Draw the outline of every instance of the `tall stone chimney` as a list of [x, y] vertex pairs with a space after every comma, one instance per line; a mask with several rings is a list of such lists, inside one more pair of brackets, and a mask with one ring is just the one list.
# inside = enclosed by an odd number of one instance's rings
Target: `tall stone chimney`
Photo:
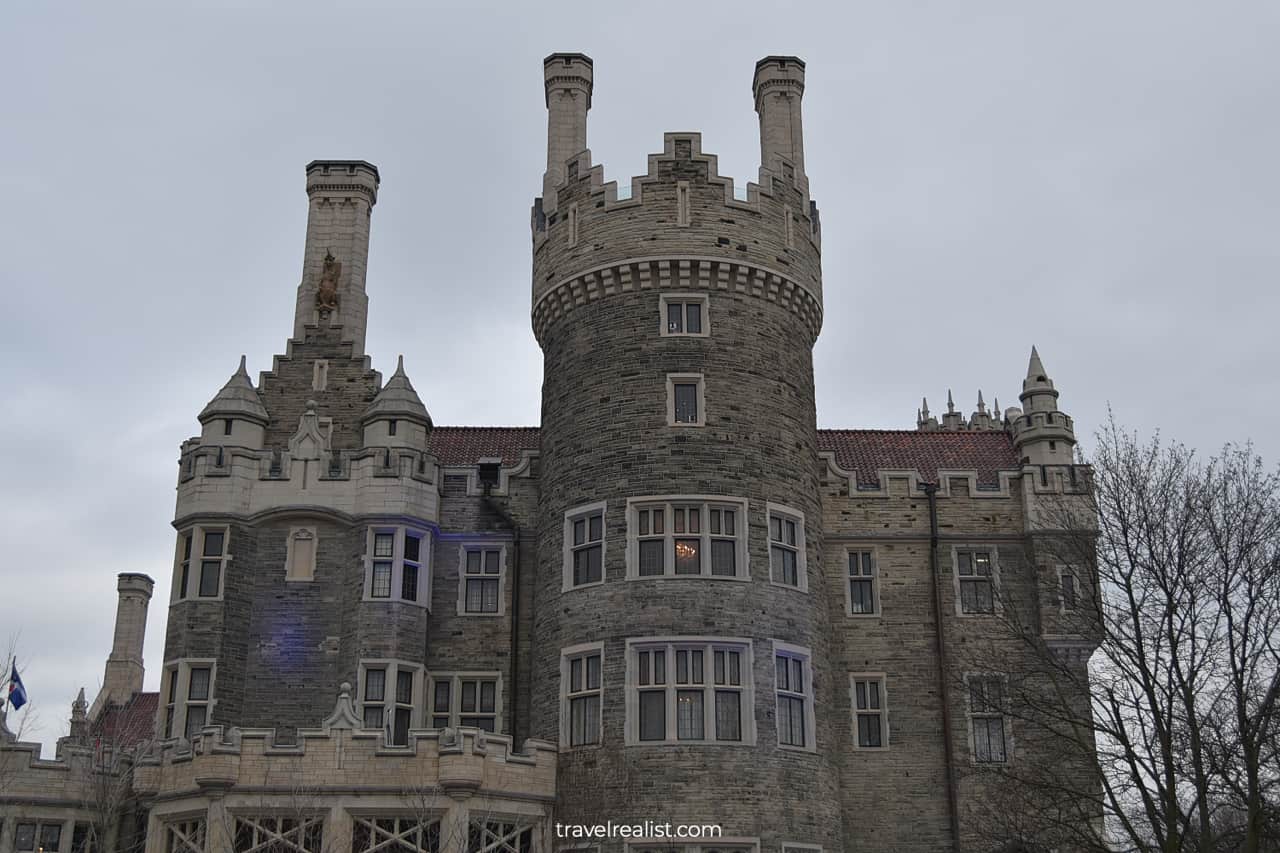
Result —
[[590, 108], [593, 88], [593, 63], [590, 57], [580, 53], [554, 53], [544, 59], [544, 82], [548, 120], [547, 165], [543, 183], [543, 212], [550, 214], [557, 206], [555, 188], [565, 181], [565, 162], [587, 148], [587, 114]]
[[91, 720], [108, 704], [123, 704], [136, 694], [142, 691], [144, 674], [143, 651], [148, 607], [154, 587], [153, 579], [142, 573], [121, 573], [118, 577], [118, 605], [114, 633], [113, 648], [107, 660], [102, 687], [89, 714]]
[[324, 308], [324, 322], [343, 327], [343, 339], [353, 342], [353, 357], [363, 356], [367, 323], [366, 273], [369, 247], [371, 210], [376, 202], [380, 179], [377, 167], [365, 161], [316, 160], [306, 166], [306, 188], [309, 205], [302, 280], [298, 288], [293, 338], [304, 338], [304, 325], [321, 323], [322, 308], [317, 296], [328, 273], [334, 279], [328, 283], [336, 287], [336, 299], [324, 300], [329, 307]]
[[781, 171], [775, 161], [783, 157], [793, 165], [798, 175], [804, 175], [804, 163], [801, 107], [805, 77], [805, 63], [796, 56], [769, 56], [757, 62], [753, 82], [753, 94], [760, 121], [761, 167], [781, 175]]

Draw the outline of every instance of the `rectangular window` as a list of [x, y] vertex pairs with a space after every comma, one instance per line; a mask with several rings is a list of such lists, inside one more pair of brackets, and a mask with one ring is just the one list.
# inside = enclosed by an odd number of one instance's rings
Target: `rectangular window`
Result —
[[675, 294], [662, 294], [660, 298], [661, 332], [662, 336], [706, 336], [708, 333], [707, 322], [708, 297], [704, 294], [692, 293], [677, 293]]
[[689, 424], [698, 422], [697, 389], [696, 383], [682, 383], [676, 382], [674, 386], [675, 412], [675, 422]]
[[668, 426], [703, 426], [705, 422], [705, 386], [702, 374], [667, 374], [668, 401], [667, 406]]
[[871, 749], [888, 747], [887, 713], [885, 701], [883, 676], [855, 675], [852, 681], [853, 691], [856, 747]]
[[215, 700], [214, 667], [212, 660], [178, 660], [166, 665], [162, 678], [162, 694], [165, 699], [162, 712], [162, 734], [164, 738], [182, 737], [189, 741], [199, 734], [204, 727], [210, 724], [211, 710]]
[[562, 655], [562, 680], [563, 700], [561, 708], [562, 720], [562, 741], [571, 747], [601, 743], [602, 663], [602, 646], [596, 645], [579, 652], [571, 650]]
[[771, 504], [768, 508], [768, 521], [770, 552], [770, 568], [771, 580], [774, 584], [807, 590], [804, 549], [804, 520], [800, 513]]
[[62, 823], [45, 823], [41, 822], [39, 826], [38, 838], [39, 850], [44, 851], [57, 851], [60, 846], [62, 827]]
[[383, 731], [388, 745], [403, 746], [408, 744], [408, 733], [417, 718], [417, 697], [421, 666], [403, 661], [368, 661], [361, 664], [360, 714], [364, 728]]
[[217, 598], [221, 596], [222, 577], [228, 560], [228, 527], [202, 527], [198, 526], [180, 533], [173, 585], [173, 601], [180, 601], [192, 598]]
[[754, 740], [754, 722], [750, 714], [750, 646], [746, 640], [629, 641], [628, 646], [628, 706], [627, 741], [631, 743], [651, 742], [674, 743], [683, 742], [730, 743]]
[[205, 847], [206, 821], [201, 818], [194, 818], [172, 822], [165, 824], [165, 835], [163, 853], [204, 853]]
[[813, 688], [808, 651], [775, 642], [775, 681], [777, 701], [777, 727], [780, 746], [807, 749], [814, 748], [813, 723]]
[[653, 499], [638, 498], [628, 501], [628, 577], [693, 575], [707, 577], [746, 578], [746, 501], [720, 502], [690, 502], [676, 499], [669, 502], [649, 503]]
[[459, 613], [467, 615], [499, 615], [503, 612], [502, 587], [505, 558], [505, 547], [462, 545], [461, 550], [462, 575], [460, 581], [460, 594]]
[[1060, 571], [1061, 605], [1063, 611], [1074, 611], [1077, 607], [1078, 592], [1076, 575], [1069, 569], [1063, 567]]
[[967, 677], [973, 756], [975, 763], [1005, 763], [1008, 759], [1004, 713], [1004, 679], [997, 675], [973, 675]]
[[962, 614], [994, 614], [995, 605], [994, 587], [995, 579], [993, 555], [991, 551], [966, 549], [956, 551], [956, 568], [960, 609]]
[[432, 705], [430, 712], [433, 727], [459, 726], [477, 728], [490, 733], [498, 732], [498, 717], [500, 713], [500, 677], [491, 673], [463, 674], [433, 673]]
[[177, 598], [180, 600], [188, 598], [188, 589], [190, 577], [190, 564], [192, 553], [192, 545], [195, 533], [187, 533], [180, 536], [181, 546], [180, 573]]
[[206, 725], [211, 682], [211, 668], [206, 666], [194, 666], [189, 668], [188, 677], [188, 686], [186, 712], [186, 739], [190, 740]]
[[[441, 853], [441, 820], [425, 814], [415, 814], [416, 809], [410, 809], [409, 813], [397, 817], [382, 813], [367, 815], [352, 815], [351, 853]], [[336, 849], [340, 845], [331, 845]]]
[[566, 515], [565, 528], [565, 569], [564, 590], [603, 582], [604, 524], [605, 507], [603, 503], [568, 511]]
[[874, 551], [848, 551], [848, 615], [873, 615], [878, 613], [877, 588], [877, 570]]
[[366, 547], [366, 599], [382, 599], [427, 605], [430, 598], [430, 580], [424, 566], [427, 550], [431, 546], [425, 533], [407, 528], [373, 528], [369, 530]]

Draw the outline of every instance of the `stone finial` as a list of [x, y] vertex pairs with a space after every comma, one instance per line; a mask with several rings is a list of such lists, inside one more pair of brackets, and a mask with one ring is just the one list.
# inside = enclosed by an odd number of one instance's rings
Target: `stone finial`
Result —
[[352, 699], [352, 686], [350, 682], [344, 680], [340, 685], [339, 693], [333, 711], [321, 724], [322, 729], [327, 732], [334, 729], [343, 730], [354, 730], [362, 727], [362, 720], [356, 715]]
[[982, 414], [986, 414], [986, 411], [983, 396], [981, 389], [978, 390], [977, 405], [977, 411]]
[[955, 413], [955, 408], [952, 393], [950, 389], [948, 389], [947, 396], [947, 401], [948, 413]]
[[380, 391], [362, 417], [362, 423], [367, 424], [376, 420], [402, 419], [421, 424], [429, 430], [433, 427], [430, 415], [412, 385], [405, 371], [403, 355], [399, 355], [397, 369]]
[[927, 397], [922, 397], [922, 401], [921, 414], [922, 419], [927, 421], [930, 415], [927, 401]]

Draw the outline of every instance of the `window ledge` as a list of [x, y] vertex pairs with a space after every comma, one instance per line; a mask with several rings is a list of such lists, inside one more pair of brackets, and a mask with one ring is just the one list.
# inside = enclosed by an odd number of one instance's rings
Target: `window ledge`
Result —
[[723, 581], [743, 583], [749, 583], [751, 580], [750, 576], [706, 575], [702, 574], [665, 574], [661, 575], [629, 575], [624, 579], [629, 582], [636, 581], [663, 581], [672, 580]]
[[574, 585], [566, 585], [562, 586], [562, 593], [586, 589], [594, 587], [598, 587], [604, 585], [606, 581], [603, 580], [599, 581]]
[[803, 746], [787, 745], [779, 743], [777, 749], [792, 753], [816, 755], [818, 751], [816, 746]]
[[808, 594], [809, 591], [807, 586], [799, 586], [787, 584], [776, 581], [771, 578], [769, 582], [771, 586], [794, 591], [804, 594]]

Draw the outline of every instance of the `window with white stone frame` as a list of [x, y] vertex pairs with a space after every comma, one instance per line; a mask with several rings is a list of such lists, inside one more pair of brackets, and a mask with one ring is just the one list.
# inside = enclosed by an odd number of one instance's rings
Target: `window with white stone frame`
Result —
[[169, 662], [165, 665], [162, 676], [161, 695], [165, 700], [161, 709], [160, 728], [163, 739], [182, 737], [189, 741], [209, 724], [212, 708], [216, 704], [214, 696], [216, 663], [213, 659], [183, 659]]
[[425, 672], [420, 664], [396, 660], [365, 660], [360, 663], [358, 694], [359, 715], [362, 719], [364, 728], [382, 731], [388, 745], [407, 746], [409, 729], [417, 727]]
[[626, 670], [626, 744], [631, 745], [700, 743], [705, 744], [754, 744], [756, 736], [753, 708], [752, 649], [749, 639], [682, 637], [628, 640]]
[[860, 749], [888, 749], [889, 737], [884, 673], [855, 673], [850, 675], [853, 715], [854, 747]]
[[998, 605], [999, 572], [997, 554], [995, 547], [979, 546], [967, 546], [953, 549], [953, 573], [956, 597], [956, 611], [958, 615], [987, 615], [997, 613]]
[[809, 649], [775, 641], [774, 648], [777, 735], [780, 748], [816, 750], [815, 729], [814, 694], [812, 679], [811, 653]]
[[179, 532], [171, 597], [173, 602], [189, 600], [218, 600], [222, 598], [226, 566], [230, 558], [228, 547], [229, 529], [226, 525], [209, 526], [197, 525]]
[[206, 820], [202, 817], [185, 818], [165, 823], [164, 828], [165, 835], [163, 853], [205, 853]]
[[470, 727], [493, 733], [499, 732], [502, 709], [502, 680], [500, 674], [492, 672], [450, 673], [433, 673], [431, 675], [431, 704], [430, 713], [431, 727], [437, 729], [448, 727]]
[[58, 851], [62, 837], [63, 824], [62, 820], [54, 821], [31, 821], [17, 821], [14, 830], [14, 844], [15, 850], [21, 853], [28, 851]]
[[325, 850], [324, 828], [328, 809], [314, 813], [291, 814], [287, 816], [276, 814], [235, 814], [232, 836], [232, 850], [237, 853], [321, 853]]
[[1005, 677], [999, 674], [986, 673], [966, 674], [967, 698], [971, 755], [974, 764], [1002, 764], [1008, 762], [1012, 749], [1010, 732], [1004, 711], [1007, 688]]
[[370, 601], [400, 601], [427, 607], [430, 601], [430, 574], [426, 567], [430, 542], [426, 531], [400, 526], [373, 526], [368, 529], [366, 540], [364, 599]]
[[702, 496], [656, 496], [629, 499], [627, 503], [628, 540], [627, 557], [627, 577], [631, 579], [653, 577], [699, 576], [708, 578], [745, 580], [749, 579], [747, 539], [747, 501], [737, 498]]
[[563, 535], [563, 591], [604, 583], [605, 528], [604, 523], [606, 503], [600, 502], [572, 508], [566, 512]]
[[662, 336], [704, 337], [709, 335], [708, 296], [703, 293], [662, 293], [659, 300], [660, 316], [660, 332]]
[[380, 813], [371, 815], [352, 814], [351, 853], [441, 853], [441, 818], [417, 814], [405, 814], [399, 815]]
[[705, 425], [705, 382], [702, 374], [686, 373], [667, 374], [667, 426], [690, 427], [700, 427]]
[[597, 642], [563, 649], [561, 653], [561, 708], [560, 743], [569, 748], [583, 746], [597, 745], [601, 742], [602, 678], [603, 643]]
[[848, 616], [876, 616], [880, 614], [879, 575], [875, 549], [871, 548], [850, 549], [847, 553], [846, 611]]
[[807, 591], [807, 580], [804, 517], [803, 513], [781, 505], [770, 503], [767, 508], [770, 556], [770, 579], [773, 584]]
[[459, 571], [458, 614], [468, 616], [502, 616], [505, 608], [504, 596], [506, 565], [506, 545], [491, 543], [472, 543], [459, 545]]
[[466, 853], [534, 853], [537, 849], [534, 844], [536, 819], [518, 818], [473, 817], [469, 824]]

